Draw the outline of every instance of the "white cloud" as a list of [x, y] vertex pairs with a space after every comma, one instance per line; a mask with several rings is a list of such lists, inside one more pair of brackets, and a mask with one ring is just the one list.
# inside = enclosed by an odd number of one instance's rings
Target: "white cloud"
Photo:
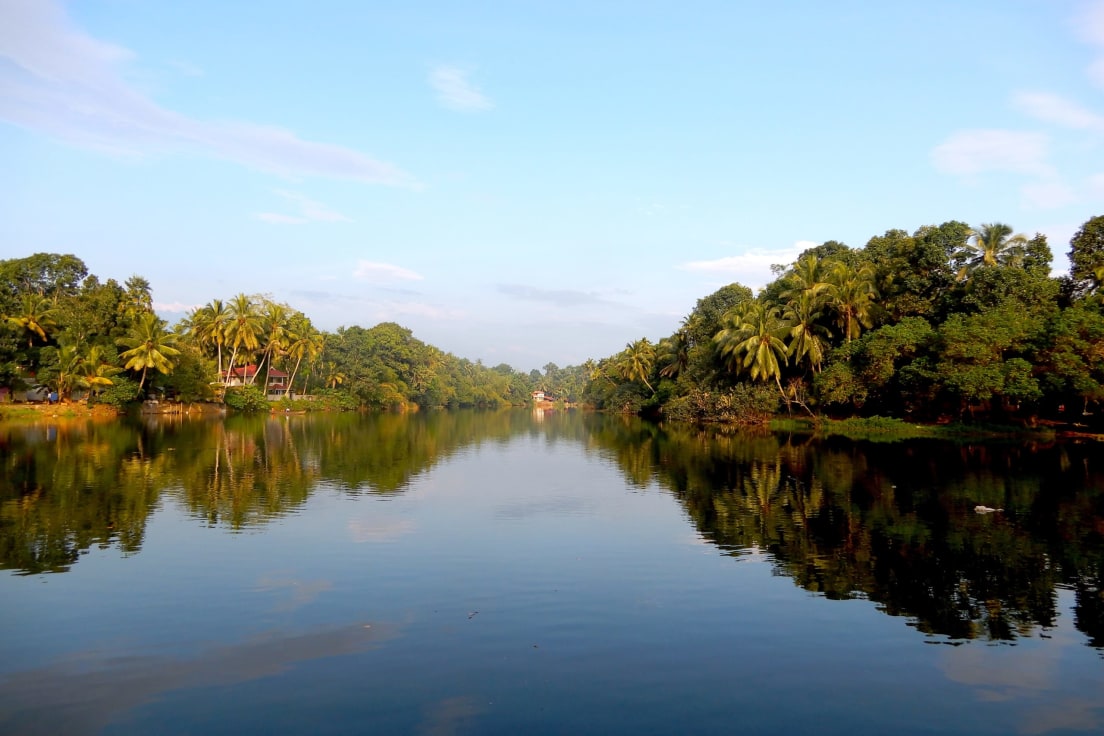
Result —
[[770, 282], [774, 277], [770, 266], [777, 264], [787, 265], [793, 263], [803, 251], [818, 244], [811, 241], [798, 241], [788, 248], [772, 250], [764, 249], [751, 249], [742, 254], [709, 260], [687, 262], [676, 267], [682, 270], [724, 275], [749, 287], [758, 288]]
[[246, 122], [205, 122], [164, 108], [123, 79], [120, 67], [135, 57], [129, 50], [97, 40], [75, 27], [55, 0], [0, 0], [0, 58], [10, 63], [0, 63], [0, 119], [74, 144], [117, 153], [141, 154], [182, 150], [195, 151], [233, 161], [248, 167], [284, 175], [318, 175], [401, 186], [413, 186], [413, 178], [392, 165], [346, 147], [301, 139], [289, 130]]
[[1046, 93], [1034, 93], [1020, 92], [1013, 97], [1013, 104], [1023, 112], [1042, 121], [1073, 129], [1104, 132], [1104, 116], [1097, 114], [1059, 96]]
[[991, 129], [959, 131], [933, 149], [932, 154], [933, 163], [938, 170], [945, 173], [968, 176], [989, 172], [1008, 172], [1047, 176], [1053, 175], [1053, 169], [1048, 161], [1049, 149], [1049, 138], [1041, 133]]
[[1086, 68], [1086, 73], [1090, 80], [1099, 87], [1104, 88], [1104, 1], [1097, 0], [1084, 5], [1082, 11], [1075, 20], [1078, 35], [1089, 44], [1097, 47], [1097, 58]]
[[326, 222], [351, 222], [350, 218], [331, 209], [327, 206], [298, 193], [276, 189], [276, 193], [300, 211], [295, 215], [291, 215], [279, 213], [257, 213], [255, 217], [263, 221], [275, 224], [304, 224], [317, 221]]
[[1021, 194], [1027, 206], [1042, 209], [1053, 209], [1074, 203], [1079, 200], [1073, 190], [1063, 182], [1055, 178], [1050, 178], [1026, 184], [1021, 187]]
[[361, 260], [353, 272], [353, 277], [357, 279], [376, 282], [399, 280], [423, 280], [422, 276], [410, 270], [395, 265]]
[[437, 99], [444, 106], [451, 109], [462, 111], [476, 111], [489, 109], [493, 107], [493, 103], [468, 79], [468, 72], [453, 66], [441, 65], [431, 70], [429, 80], [431, 85], [437, 93]]
[[179, 302], [153, 302], [152, 306], [155, 312], [172, 313], [185, 313], [191, 311], [200, 307], [202, 305], [194, 304], [190, 304]]
[[277, 213], [271, 213], [265, 212], [254, 214], [255, 218], [272, 224], [304, 224], [310, 221], [306, 218], [293, 216]]

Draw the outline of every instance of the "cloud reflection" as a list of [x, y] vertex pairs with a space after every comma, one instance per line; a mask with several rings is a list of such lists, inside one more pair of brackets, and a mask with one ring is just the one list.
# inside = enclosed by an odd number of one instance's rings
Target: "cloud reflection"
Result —
[[171, 691], [193, 687], [228, 686], [279, 674], [297, 663], [351, 654], [398, 636], [397, 625], [356, 623], [341, 627], [303, 633], [270, 632], [237, 644], [211, 648], [190, 659], [150, 656], [101, 657], [94, 653], [80, 653], [48, 667], [20, 672], [0, 678], [0, 732], [29, 736], [65, 734], [72, 736], [99, 733], [126, 712]]

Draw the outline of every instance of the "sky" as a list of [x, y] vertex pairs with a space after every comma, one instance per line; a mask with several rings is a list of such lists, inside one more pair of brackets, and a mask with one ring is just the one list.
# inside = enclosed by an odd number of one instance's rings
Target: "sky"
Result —
[[1068, 270], [1069, 239], [1088, 218], [1104, 213], [1104, 2], [1068, 0], [955, 0], [738, 2], [734, 0], [442, 2], [155, 0], [0, 0], [0, 259], [45, 252], [74, 253], [102, 280], [142, 275], [151, 283], [156, 310], [171, 323], [210, 300], [259, 293], [303, 311], [321, 329], [396, 321], [420, 339], [461, 357], [528, 370], [552, 362], [564, 366], [611, 355], [642, 336], [655, 341], [673, 332], [699, 299], [734, 281], [757, 289], [772, 279], [770, 265], [790, 263], [806, 247], [833, 239], [861, 248], [874, 235], [949, 221], [1009, 223], [1018, 233], [1048, 235], [1058, 273]]

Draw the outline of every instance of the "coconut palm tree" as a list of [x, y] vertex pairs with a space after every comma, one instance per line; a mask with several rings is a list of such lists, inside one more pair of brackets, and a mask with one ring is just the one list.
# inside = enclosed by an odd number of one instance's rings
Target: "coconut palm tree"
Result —
[[[305, 356], [309, 365], [321, 355], [323, 344], [323, 336], [313, 326], [305, 316], [300, 315], [293, 322], [292, 327], [294, 338], [287, 347], [286, 353], [290, 358], [294, 358], [296, 362], [289, 381], [289, 390], [293, 390], [295, 377]], [[304, 382], [304, 393], [306, 393]]]
[[809, 292], [817, 296], [827, 290], [829, 285], [826, 278], [825, 261], [820, 260], [816, 255], [810, 254], [796, 261], [790, 271], [784, 278], [785, 289], [780, 294], [782, 299], [791, 300], [801, 293]]
[[103, 347], [98, 345], [92, 345], [84, 356], [77, 369], [77, 381], [78, 385], [89, 390], [90, 396], [95, 396], [102, 387], [114, 385], [110, 377], [119, 373], [123, 370], [112, 364], [104, 353]]
[[676, 378], [685, 370], [689, 363], [689, 356], [691, 345], [690, 333], [684, 322], [684, 326], [679, 329], [671, 337], [662, 339], [657, 347], [657, 362], [662, 365], [658, 375], [665, 378]]
[[6, 322], [26, 331], [28, 339], [28, 347], [33, 346], [33, 341], [36, 335], [45, 343], [48, 338], [48, 332], [53, 330], [56, 325], [56, 308], [51, 300], [38, 294], [32, 293], [23, 294], [15, 314], [5, 315]]
[[1018, 265], [1026, 255], [1027, 238], [1021, 234], [1014, 235], [1011, 226], [1003, 223], [984, 224], [970, 231], [966, 241], [955, 255], [955, 261], [962, 264], [958, 272], [958, 280], [963, 280], [979, 268], [1001, 265]]
[[233, 349], [226, 375], [227, 380], [234, 370], [239, 351], [243, 349], [251, 353], [259, 348], [260, 339], [263, 334], [263, 324], [255, 303], [252, 298], [244, 294], [238, 294], [231, 301], [228, 307], [228, 319], [225, 332], [226, 336], [226, 341]]
[[790, 332], [791, 324], [783, 319], [778, 308], [756, 300], [741, 305], [724, 316], [722, 329], [714, 338], [721, 356], [729, 360], [729, 364], [737, 373], [747, 371], [752, 380], [775, 380], [780, 392], [784, 394], [780, 381], [781, 366], [786, 364], [789, 352], [784, 339]]
[[[261, 308], [261, 315], [264, 328], [265, 345], [261, 360], [265, 367], [266, 380], [264, 386], [264, 391], [267, 395], [272, 362], [275, 357], [283, 354], [286, 350], [287, 346], [294, 338], [291, 329], [290, 320], [291, 316], [287, 306], [279, 303], [266, 300]], [[253, 381], [257, 377], [254, 373]]]
[[217, 356], [218, 370], [221, 377], [223, 370], [223, 348], [226, 343], [226, 334], [230, 316], [228, 309], [221, 300], [216, 299], [190, 313], [186, 321], [188, 333], [192, 336], [200, 347], [206, 350], [214, 347]]
[[640, 381], [654, 394], [655, 390], [647, 380], [655, 363], [656, 353], [655, 348], [645, 337], [627, 345], [625, 350], [621, 353], [617, 368], [622, 378], [631, 381]]
[[782, 316], [790, 324], [789, 335], [790, 341], [787, 356], [795, 359], [795, 363], [808, 362], [814, 373], [820, 371], [827, 348], [828, 331], [818, 323], [825, 301], [825, 292], [815, 289], [809, 289], [799, 292], [786, 303]]
[[174, 333], [166, 331], [167, 323], [151, 312], [138, 314], [137, 322], [130, 328], [127, 336], [117, 339], [116, 344], [128, 348], [118, 356], [126, 361], [124, 368], [128, 370], [141, 370], [139, 386], [144, 387], [147, 371], [151, 368], [165, 374], [172, 373], [174, 366], [170, 359], [181, 352], [175, 347], [179, 337]]
[[872, 327], [876, 299], [878, 294], [874, 285], [875, 270], [872, 264], [864, 263], [857, 267], [852, 267], [842, 262], [834, 262], [828, 275], [827, 305], [837, 315], [837, 325], [842, 328], [843, 334], [847, 342], [860, 336], [862, 329]]

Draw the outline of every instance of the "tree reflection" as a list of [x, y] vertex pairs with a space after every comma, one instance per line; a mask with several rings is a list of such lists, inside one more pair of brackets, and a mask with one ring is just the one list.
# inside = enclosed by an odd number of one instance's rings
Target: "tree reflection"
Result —
[[[775, 570], [803, 588], [832, 599], [865, 598], [924, 633], [962, 639], [1009, 641], [1054, 627], [1058, 615], [1057, 590], [1063, 586], [1075, 591], [1075, 624], [1095, 647], [1104, 647], [1104, 471], [1097, 446], [1069, 442], [1046, 445], [958, 445], [935, 441], [877, 444], [651, 424], [635, 418], [550, 412], [537, 422], [526, 412], [428, 412], [411, 415], [283, 415], [218, 419], [154, 418], [139, 423], [82, 421], [64, 424], [0, 427], [0, 568], [27, 574], [66, 571], [89, 549], [114, 547], [129, 555], [141, 549], [148, 517], [159, 504], [173, 503], [203, 523], [240, 531], [296, 511], [319, 489], [346, 494], [397, 494], [445, 459], [485, 443], [503, 444], [520, 435], [581, 445], [615, 463], [634, 488], [662, 487], [678, 498], [703, 538], [734, 557], [755, 549], [768, 553]], [[1001, 513], [976, 514], [976, 505], [1003, 509]]]
[[[1104, 644], [1104, 606], [1101, 583], [1104, 558], [1104, 473], [1091, 445], [1068, 443], [1054, 446], [958, 445], [935, 441], [875, 444], [743, 433], [725, 435], [683, 426], [641, 427], [595, 419], [601, 426], [590, 434], [618, 459], [630, 484], [656, 482], [679, 498], [703, 537], [734, 556], [756, 549], [769, 552], [777, 572], [793, 579], [802, 588], [836, 599], [860, 597], [872, 600], [887, 614], [908, 617], [919, 631], [953, 638], [1010, 641], [1056, 625], [1058, 586], [1072, 586], [1077, 593], [1076, 624], [1096, 647]], [[977, 504], [1003, 509], [1002, 513], [976, 514]]]

